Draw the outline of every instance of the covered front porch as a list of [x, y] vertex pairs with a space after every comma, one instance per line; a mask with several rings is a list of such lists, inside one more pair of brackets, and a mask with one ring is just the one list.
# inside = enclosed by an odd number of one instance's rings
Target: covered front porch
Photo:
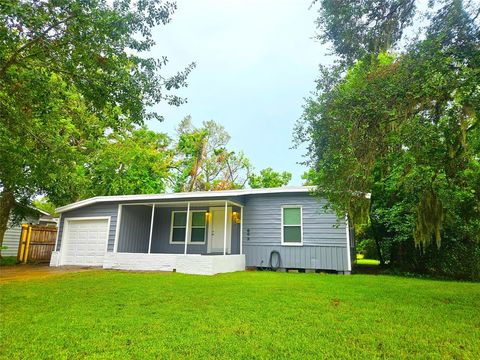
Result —
[[115, 238], [114, 251], [106, 254], [103, 267], [116, 269], [139, 270], [173, 271], [192, 274], [213, 274], [225, 272], [240, 271], [245, 270], [245, 258], [242, 252], [243, 233], [242, 229], [243, 205], [229, 200], [204, 200], [197, 201], [142, 203], [125, 203], [119, 205]]

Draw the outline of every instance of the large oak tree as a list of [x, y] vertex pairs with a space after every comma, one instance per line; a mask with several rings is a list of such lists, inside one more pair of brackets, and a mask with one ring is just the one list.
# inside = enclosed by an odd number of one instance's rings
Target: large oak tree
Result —
[[[392, 18], [371, 11], [378, 1], [363, 1], [364, 6], [342, 2], [343, 11], [332, 7], [329, 1], [324, 1], [319, 20], [329, 27], [322, 35], [330, 40], [342, 61], [340, 65], [326, 70], [319, 81], [317, 95], [308, 100], [297, 138], [309, 138], [309, 159], [313, 169], [309, 177], [339, 214], [349, 213], [352, 221], [357, 225], [367, 224], [377, 243], [381, 261], [384, 255], [393, 263], [400, 264], [414, 270], [436, 271], [466, 277], [480, 277], [480, 131], [479, 127], [480, 105], [480, 52], [479, 9], [468, 8], [459, 0], [444, 1], [432, 10], [431, 19], [423, 38], [409, 42], [405, 48], [396, 51], [393, 47], [400, 39], [404, 15], [410, 12], [413, 5], [411, 1], [389, 1], [384, 3], [397, 9]], [[348, 32], [348, 22], [342, 22], [343, 16], [355, 13], [354, 18], [364, 21], [359, 34]], [[353, 51], [356, 41], [361, 52]], [[365, 193], [372, 193], [368, 200]], [[370, 29], [378, 29], [378, 35]]]
[[168, 23], [175, 8], [175, 3], [155, 0], [117, 0], [110, 3], [104, 0], [39, 0], [27, 1], [13, 0], [0, 3], [0, 246], [11, 212], [21, 210], [20, 204], [27, 205], [32, 197], [39, 194], [47, 195], [50, 200], [59, 205], [76, 199], [81, 195], [85, 180], [82, 176], [83, 168], [93, 154], [102, 145], [100, 139], [111, 132], [131, 130], [133, 125], [141, 125], [145, 119], [162, 117], [147, 110], [151, 105], [162, 101], [177, 105], [185, 101], [168, 91], [185, 85], [185, 79], [194, 64], [172, 77], [162, 76], [161, 71], [167, 60], [141, 56], [144, 52], [150, 50], [154, 44], [151, 30], [154, 26]]

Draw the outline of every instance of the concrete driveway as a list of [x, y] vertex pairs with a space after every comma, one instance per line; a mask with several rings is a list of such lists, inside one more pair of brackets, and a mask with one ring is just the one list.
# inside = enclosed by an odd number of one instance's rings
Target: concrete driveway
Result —
[[81, 272], [94, 270], [94, 268], [80, 267], [69, 266], [63, 267], [49, 267], [48, 264], [41, 265], [19, 264], [21, 265], [5, 266], [0, 267], [0, 284], [7, 283], [13, 281], [28, 281], [34, 279], [41, 279], [73, 272]]

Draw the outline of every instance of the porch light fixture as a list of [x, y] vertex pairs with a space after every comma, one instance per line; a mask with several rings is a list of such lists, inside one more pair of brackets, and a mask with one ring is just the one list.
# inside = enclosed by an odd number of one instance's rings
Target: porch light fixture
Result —
[[211, 215], [209, 211], [206, 211], [205, 214], [205, 218], [207, 222], [208, 222], [210, 218], [210, 214]]
[[240, 217], [239, 213], [235, 211], [233, 212], [232, 213], [232, 221], [237, 224], [239, 224], [241, 220]]

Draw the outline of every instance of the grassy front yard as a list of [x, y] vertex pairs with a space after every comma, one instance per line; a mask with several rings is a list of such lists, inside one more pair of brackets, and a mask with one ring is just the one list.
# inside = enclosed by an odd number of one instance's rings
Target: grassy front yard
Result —
[[0, 286], [0, 357], [7, 359], [62, 358], [178, 358], [311, 358], [444, 358], [475, 359], [480, 348], [480, 284], [437, 281], [384, 276], [355, 275], [351, 276], [246, 272], [209, 277], [154, 273], [133, 273], [113, 271], [92, 271], [80, 273], [70, 273], [41, 280], [11, 282]]
[[380, 264], [380, 262], [379, 260], [369, 259], [365, 259], [361, 258], [363, 259], [357, 259], [355, 260], [355, 264], [359, 265], [363, 265], [376, 266]]

